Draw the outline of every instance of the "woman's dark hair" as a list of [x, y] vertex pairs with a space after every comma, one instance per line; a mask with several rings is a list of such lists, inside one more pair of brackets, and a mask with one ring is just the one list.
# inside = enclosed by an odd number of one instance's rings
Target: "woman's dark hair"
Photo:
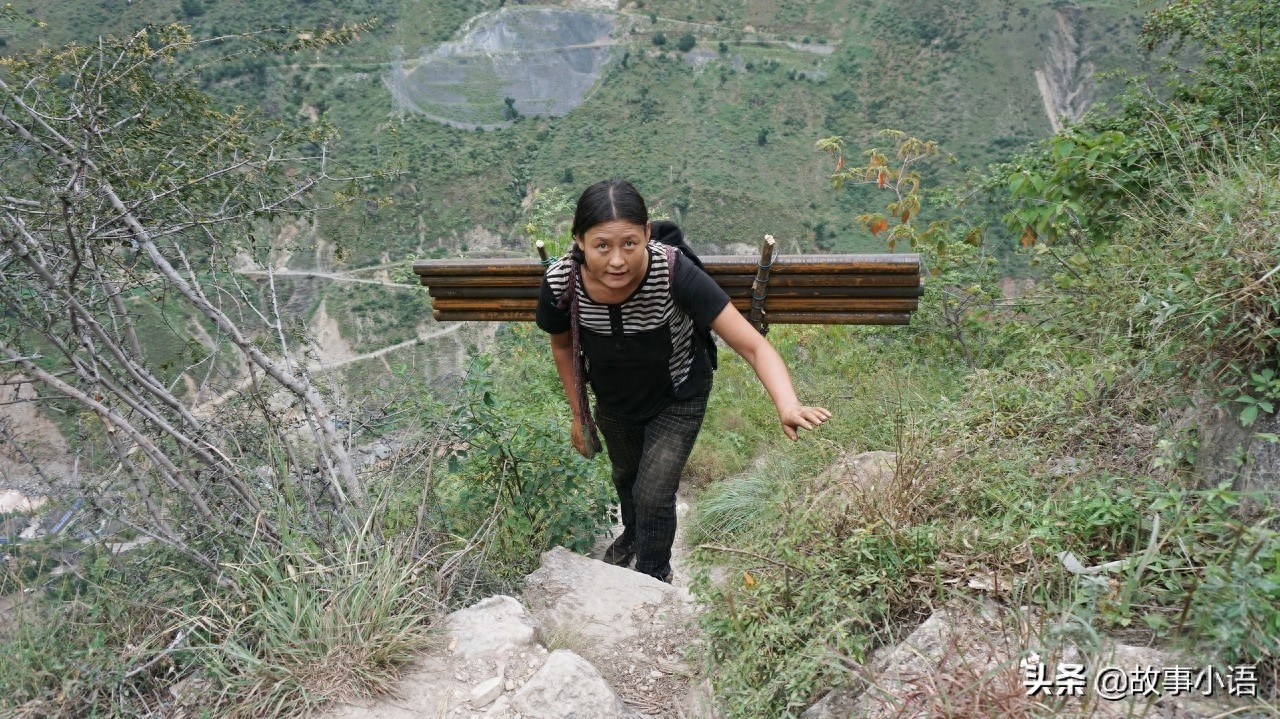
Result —
[[588, 187], [579, 197], [573, 221], [571, 232], [575, 237], [580, 238], [590, 229], [596, 225], [615, 220], [625, 220], [641, 226], [647, 225], [649, 218], [647, 209], [643, 198], [633, 185], [622, 179], [612, 179], [599, 182]]

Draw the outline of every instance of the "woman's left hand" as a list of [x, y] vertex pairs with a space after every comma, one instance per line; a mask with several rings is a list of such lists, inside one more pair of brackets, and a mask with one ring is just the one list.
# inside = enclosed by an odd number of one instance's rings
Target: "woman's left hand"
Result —
[[797, 427], [809, 430], [814, 429], [830, 418], [833, 414], [825, 408], [799, 405], [779, 412], [784, 433], [793, 441], [798, 439]]

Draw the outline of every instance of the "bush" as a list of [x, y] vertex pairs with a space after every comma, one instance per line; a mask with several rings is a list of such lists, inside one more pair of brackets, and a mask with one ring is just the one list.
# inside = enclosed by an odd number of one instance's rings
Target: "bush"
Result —
[[652, 43], [655, 45], [661, 47], [666, 45], [667, 39], [663, 32], [660, 31], [655, 33], [652, 37]]
[[696, 44], [696, 37], [691, 33], [685, 33], [679, 40], [676, 47], [682, 52], [688, 52], [692, 50]]
[[[463, 536], [480, 535], [489, 548], [486, 562], [499, 586], [494, 589], [508, 590], [512, 583], [535, 569], [541, 553], [557, 545], [584, 552], [608, 526], [608, 507], [615, 497], [606, 462], [586, 460], [574, 450], [562, 414], [548, 409], [547, 401], [564, 407], [562, 391], [555, 387], [525, 388], [519, 402], [507, 403], [494, 394], [490, 370], [494, 359], [484, 356], [476, 359], [464, 383], [462, 394], [448, 414], [448, 430], [457, 440], [448, 458], [448, 475], [445, 479], [448, 509], [442, 518], [453, 533]], [[541, 381], [556, 381], [545, 375]]]

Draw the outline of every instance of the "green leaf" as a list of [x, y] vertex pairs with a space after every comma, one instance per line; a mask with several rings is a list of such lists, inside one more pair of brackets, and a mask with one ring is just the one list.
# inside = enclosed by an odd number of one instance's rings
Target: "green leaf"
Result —
[[1249, 427], [1256, 419], [1258, 414], [1259, 408], [1257, 404], [1250, 404], [1240, 413], [1240, 421], [1242, 426]]

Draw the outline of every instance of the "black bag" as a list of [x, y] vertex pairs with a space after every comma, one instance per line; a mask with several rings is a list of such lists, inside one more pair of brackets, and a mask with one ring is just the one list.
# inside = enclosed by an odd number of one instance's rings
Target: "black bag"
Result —
[[[702, 261], [689, 245], [685, 242], [683, 234], [679, 227], [673, 222], [665, 220], [651, 221], [651, 239], [677, 249], [681, 255], [693, 262], [695, 266], [705, 271], [705, 267]], [[717, 349], [709, 328], [707, 332], [694, 335], [706, 349], [711, 369], [718, 369]], [[671, 266], [670, 277], [674, 280], [674, 265]]]

